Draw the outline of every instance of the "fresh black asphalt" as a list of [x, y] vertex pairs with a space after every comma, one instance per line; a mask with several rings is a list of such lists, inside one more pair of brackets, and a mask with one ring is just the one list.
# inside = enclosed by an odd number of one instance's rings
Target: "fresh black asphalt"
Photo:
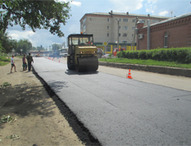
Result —
[[43, 58], [34, 58], [35, 62], [33, 66], [38, 75], [44, 80], [59, 97], [71, 110], [84, 125], [84, 126], [88, 128], [92, 135], [99, 140], [101, 144], [110, 146], [115, 145], [191, 145], [191, 92], [156, 85], [123, 78], [99, 72], [89, 73], [78, 73], [67, 69], [66, 64], [56, 62]]

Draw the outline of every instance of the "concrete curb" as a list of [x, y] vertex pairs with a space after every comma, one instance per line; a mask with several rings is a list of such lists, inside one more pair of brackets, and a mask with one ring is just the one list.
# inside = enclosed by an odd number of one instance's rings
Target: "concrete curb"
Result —
[[191, 77], [191, 69], [176, 68], [172, 67], [168, 67], [152, 66], [145, 65], [131, 64], [115, 63], [103, 62], [99, 61], [99, 65], [114, 67], [119, 68], [128, 69], [132, 69], [145, 71], [157, 73], [166, 74], [180, 76]]

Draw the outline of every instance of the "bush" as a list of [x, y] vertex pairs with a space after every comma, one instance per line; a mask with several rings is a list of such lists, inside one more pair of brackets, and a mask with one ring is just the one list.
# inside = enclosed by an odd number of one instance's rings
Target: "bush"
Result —
[[138, 55], [138, 58], [141, 59], [147, 59], [147, 52], [145, 51], [140, 51]]
[[186, 57], [185, 59], [185, 63], [191, 63], [191, 51]]
[[147, 50], [135, 51], [128, 51], [118, 52], [117, 55], [120, 58], [139, 59], [151, 59], [161, 61], [171, 61], [179, 63], [191, 63], [191, 48], [166, 48], [162, 49]]
[[155, 50], [154, 52], [153, 50], [152, 57], [151, 59], [156, 60], [160, 60], [160, 51]]
[[129, 58], [134, 59], [138, 59], [138, 52], [136, 51], [132, 51], [131, 53], [130, 51]]
[[151, 59], [152, 57], [152, 52], [150, 51], [146, 51], [146, 59]]

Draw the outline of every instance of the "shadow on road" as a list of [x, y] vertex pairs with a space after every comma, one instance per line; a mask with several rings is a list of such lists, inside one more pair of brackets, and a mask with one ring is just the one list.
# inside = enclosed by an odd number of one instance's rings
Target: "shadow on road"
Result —
[[98, 71], [90, 71], [82, 72], [78, 72], [74, 70], [67, 70], [66, 69], [65, 74], [70, 75], [84, 75], [97, 74], [100, 72]]

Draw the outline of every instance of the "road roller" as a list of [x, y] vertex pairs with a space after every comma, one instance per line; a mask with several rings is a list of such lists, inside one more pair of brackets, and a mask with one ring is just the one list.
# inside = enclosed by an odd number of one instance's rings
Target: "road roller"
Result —
[[93, 34], [70, 34], [68, 37], [68, 48], [67, 65], [69, 70], [75, 70], [79, 72], [92, 71], [96, 71], [98, 68], [98, 61], [97, 52], [97, 48], [94, 44], [93, 39]]

